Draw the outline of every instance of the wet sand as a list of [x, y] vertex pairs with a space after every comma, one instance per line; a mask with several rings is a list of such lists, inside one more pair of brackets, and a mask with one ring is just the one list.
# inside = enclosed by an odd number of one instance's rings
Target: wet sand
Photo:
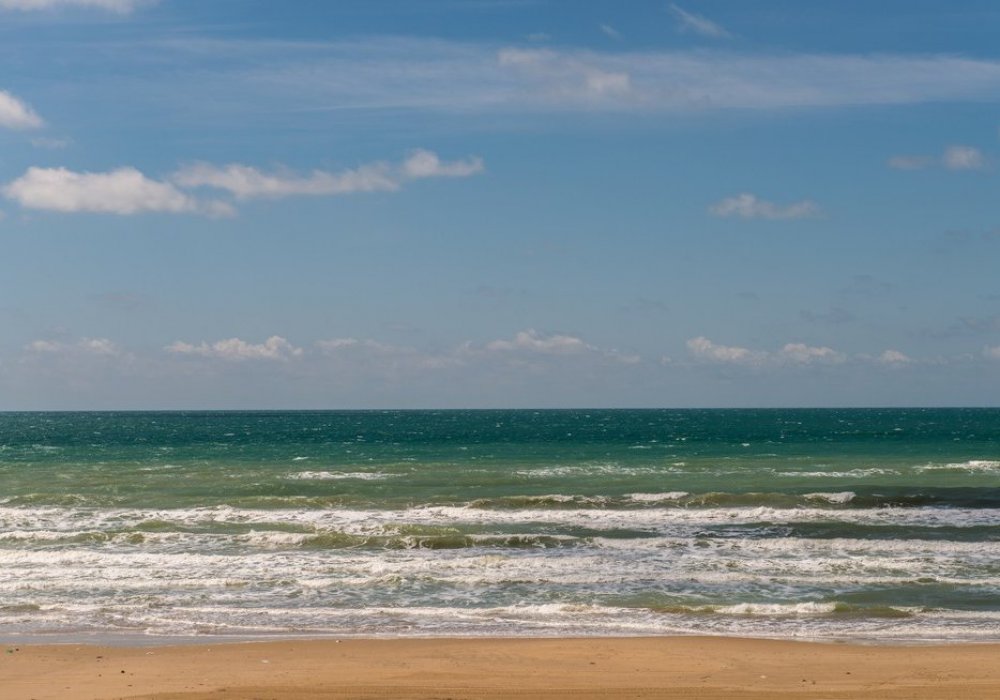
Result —
[[701, 637], [673, 638], [506, 639], [427, 639], [288, 641], [235, 644], [198, 644], [162, 647], [108, 647], [77, 645], [24, 646], [9, 644], [0, 647], [0, 696], [5, 700], [147, 698], [161, 700], [362, 698], [466, 699], [619, 698], [858, 699], [862, 698], [903, 699], [958, 698], [968, 700], [1000, 698], [1000, 644], [900, 647]]

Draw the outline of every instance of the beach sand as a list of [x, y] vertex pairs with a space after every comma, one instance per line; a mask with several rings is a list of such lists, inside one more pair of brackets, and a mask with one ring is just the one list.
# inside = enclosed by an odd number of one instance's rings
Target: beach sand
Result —
[[900, 647], [698, 637], [671, 638], [508, 639], [426, 639], [290, 641], [235, 644], [197, 644], [162, 647], [109, 647], [74, 645], [4, 645], [0, 654], [0, 696], [5, 700], [156, 698], [160, 700], [190, 700], [235, 698], [286, 699], [349, 698], [486, 699], [519, 698], [726, 698], [755, 699], [775, 698], [1000, 699], [1000, 644]]

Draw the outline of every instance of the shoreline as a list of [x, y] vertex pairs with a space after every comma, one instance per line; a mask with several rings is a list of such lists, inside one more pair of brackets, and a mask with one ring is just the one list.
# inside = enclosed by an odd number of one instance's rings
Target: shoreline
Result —
[[73, 646], [128, 649], [133, 648], [203, 647], [255, 644], [304, 643], [339, 643], [351, 641], [367, 641], [420, 642], [500, 640], [511, 641], [550, 641], [555, 640], [589, 642], [599, 642], [603, 640], [710, 639], [731, 640], [743, 642], [779, 642], [872, 648], [888, 648], [960, 647], [1000, 645], [1000, 634], [993, 638], [922, 639], [882, 637], [865, 637], [753, 636], [724, 634], [673, 632], [662, 634], [591, 634], [569, 633], [538, 634], [534, 632], [524, 634], [456, 633], [434, 634], [362, 634], [340, 633], [306, 634], [156, 635], [148, 635], [136, 632], [126, 632], [119, 634], [95, 633], [66, 634], [52, 633], [0, 636], [0, 652], [9, 647], [58, 647]]
[[904, 645], [716, 637], [680, 636], [672, 637], [550, 637], [516, 638], [464, 637], [297, 639], [254, 641], [233, 640], [150, 646], [115, 646], [91, 644], [3, 644], [0, 648], [0, 683], [6, 700], [149, 698], [164, 700], [266, 697], [293, 700], [322, 697], [381, 698], [544, 698], [548, 697], [739, 698], [750, 700], [770, 698], [918, 699], [957, 697], [974, 700], [1000, 697], [1000, 642]]

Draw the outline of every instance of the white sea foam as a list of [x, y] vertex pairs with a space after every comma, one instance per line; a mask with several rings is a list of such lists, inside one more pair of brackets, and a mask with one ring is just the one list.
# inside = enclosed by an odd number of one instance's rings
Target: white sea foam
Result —
[[993, 525], [1000, 521], [1000, 509], [950, 508], [902, 508], [886, 507], [863, 509], [740, 507], [633, 509], [524, 508], [488, 509], [464, 506], [421, 506], [405, 509], [380, 510], [362, 509], [245, 509], [228, 506], [170, 509], [114, 509], [13, 507], [0, 505], [0, 530], [36, 530], [134, 528], [148, 522], [165, 523], [180, 527], [234, 524], [254, 525], [280, 522], [284, 526], [362, 533], [370, 532], [385, 524], [408, 523], [418, 525], [462, 524], [472, 525], [543, 523], [554, 525], [612, 529], [642, 528], [669, 534], [673, 529], [728, 525], [786, 524], [820, 522], [875, 526], [883, 525], [936, 527], [943, 526], [963, 527]]
[[939, 463], [933, 463], [917, 467], [917, 471], [936, 471], [941, 470], [960, 471], [972, 473], [981, 472], [995, 472], [1000, 471], [1000, 460], [990, 460], [980, 459], [978, 460], [969, 460], [964, 462], [937, 464]]
[[809, 493], [804, 495], [805, 499], [824, 501], [833, 504], [845, 504], [851, 502], [857, 495], [851, 491], [845, 491], [843, 492], [832, 492], [834, 493], [821, 492]]
[[783, 471], [775, 472], [776, 475], [787, 477], [818, 478], [866, 478], [874, 476], [891, 475], [897, 475], [901, 473], [898, 470], [886, 468], [873, 467], [871, 468], [861, 468], [842, 471]]
[[304, 471], [290, 474], [286, 478], [294, 480], [381, 480], [389, 478], [395, 475], [381, 472], [342, 472], [320, 471]]
[[[787, 533], [812, 531], [854, 532], [849, 526], [996, 526], [1000, 509], [773, 507], [577, 507], [575, 497], [567, 495], [557, 507], [483, 508], [464, 506], [421, 506], [394, 509], [294, 508], [275, 510], [223, 506], [169, 509], [0, 506], [0, 613], [5, 629], [22, 632], [117, 629], [155, 634], [256, 634], [304, 631], [314, 634], [637, 634], [702, 633], [911, 640], [1000, 639], [1000, 612], [984, 611], [978, 617], [958, 611], [895, 607], [911, 615], [887, 620], [836, 614], [836, 593], [892, 589], [910, 600], [934, 600], [943, 586], [977, 601], [1000, 598], [1000, 542], [991, 540], [905, 539], [874, 537], [808, 538]], [[681, 492], [629, 494], [639, 504], [685, 498]], [[820, 501], [847, 497], [848, 492], [816, 492]], [[546, 598], [525, 596], [531, 590], [545, 591]]]
[[908, 617], [893, 620], [854, 618], [843, 619], [820, 612], [788, 612], [789, 605], [778, 604], [779, 612], [768, 614], [761, 603], [757, 612], [737, 612], [696, 617], [614, 606], [562, 604], [482, 606], [410, 605], [355, 607], [350, 605], [308, 608], [294, 608], [269, 606], [249, 607], [234, 599], [214, 606], [187, 604], [165, 609], [141, 604], [71, 605], [46, 609], [38, 626], [41, 630], [74, 624], [83, 630], [116, 628], [123, 631], [133, 630], [156, 635], [259, 635], [309, 629], [310, 636], [335, 634], [339, 637], [361, 636], [507, 635], [648, 635], [702, 633], [771, 637], [880, 639], [911, 642], [995, 640], [1000, 614], [926, 611], [918, 610]]
[[673, 491], [672, 492], [656, 493], [634, 493], [628, 494], [628, 498], [633, 501], [640, 502], [652, 502], [675, 501], [682, 499], [690, 495], [687, 491]]
[[[982, 542], [847, 540], [744, 539], [595, 540], [595, 548], [561, 550], [558, 556], [535, 556], [531, 551], [507, 550], [487, 554], [479, 550], [314, 551], [242, 550], [241, 557], [221, 552], [108, 551], [107, 547], [0, 551], [0, 598], [10, 605], [38, 605], [53, 611], [41, 616], [58, 626], [100, 630], [114, 626], [160, 634], [201, 634], [303, 630], [366, 634], [481, 634], [537, 632], [596, 634], [710, 631], [714, 633], [878, 637], [887, 634], [884, 622], [832, 622], [832, 602], [789, 602], [817, 586], [921, 585], [916, 579], [949, 585], [1000, 586], [994, 563], [1000, 554], [1000, 543]], [[656, 590], [757, 592], [765, 601], [711, 607], [719, 615], [693, 622], [641, 608], [605, 606], [585, 601], [481, 606], [511, 586], [544, 587], [554, 593], [614, 588], [622, 593], [646, 593], [654, 580]], [[986, 629], [1000, 620], [996, 614], [958, 619], [945, 611], [932, 617], [952, 638], [984, 638]], [[256, 532], [227, 539], [280, 545], [308, 536], [302, 533]], [[925, 614], [892, 622], [894, 636], [919, 640]], [[30, 626], [34, 613], [25, 607], [16, 624]], [[814, 621], [817, 627], [793, 626], [789, 620]], [[434, 589], [449, 603], [433, 605]], [[747, 627], [740, 620], [751, 618], [764, 627]]]
[[1000, 461], [996, 460], [971, 460], [963, 464], [973, 469], [982, 469], [991, 470], [1000, 469]]
[[[241, 578], [252, 584], [264, 570], [272, 577], [294, 580], [319, 574], [363, 578], [389, 575], [429, 577], [435, 580], [477, 584], [517, 580], [541, 583], [607, 583], [649, 580], [682, 582], [694, 574], [701, 583], [784, 580], [826, 585], [836, 580], [852, 583], [877, 580], [918, 581], [934, 583], [969, 583], [1000, 587], [1000, 576], [994, 564], [1000, 557], [1000, 543], [915, 540], [812, 539], [740, 539], [640, 538], [636, 539], [594, 538], [588, 547], [561, 550], [558, 556], [533, 556], [530, 551], [502, 549], [488, 554], [477, 548], [445, 550], [403, 549], [337, 550], [293, 549], [317, 535], [270, 531], [228, 536], [184, 533], [158, 534], [162, 544], [177, 536], [177, 548], [139, 546], [128, 548], [89, 547], [0, 550], [0, 581], [31, 586], [42, 580], [66, 581], [66, 585], [87, 587], [114, 580], [141, 580], [150, 572], [158, 572], [152, 579]], [[470, 541], [502, 540], [504, 535], [468, 535]], [[522, 539], [554, 537], [540, 534], [512, 535]], [[97, 580], [81, 573], [101, 571]], [[22, 576], [25, 569], [37, 569], [31, 577]], [[230, 556], [238, 545], [242, 556]], [[556, 535], [566, 541], [576, 538]]]
[[556, 477], [565, 477], [595, 475], [609, 475], [618, 477], [629, 476], [644, 476], [661, 473], [677, 473], [672, 467], [638, 466], [627, 467], [616, 463], [604, 463], [600, 464], [568, 465], [557, 465], [540, 468], [515, 470], [513, 474], [524, 478], [535, 479], [546, 479]]
[[801, 602], [803, 603], [781, 604], [741, 603], [735, 605], [714, 607], [710, 609], [718, 613], [734, 615], [764, 615], [768, 616], [823, 615], [833, 613], [836, 609], [836, 604], [829, 602]]

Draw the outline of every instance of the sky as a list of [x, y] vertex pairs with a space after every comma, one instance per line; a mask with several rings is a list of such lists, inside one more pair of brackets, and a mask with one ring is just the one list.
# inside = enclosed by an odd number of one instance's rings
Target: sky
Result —
[[581, 407], [996, 406], [1000, 382], [1000, 5], [992, 0], [899, 0], [804, 3], [797, 0], [336, 0], [0, 0], [0, 410]]

